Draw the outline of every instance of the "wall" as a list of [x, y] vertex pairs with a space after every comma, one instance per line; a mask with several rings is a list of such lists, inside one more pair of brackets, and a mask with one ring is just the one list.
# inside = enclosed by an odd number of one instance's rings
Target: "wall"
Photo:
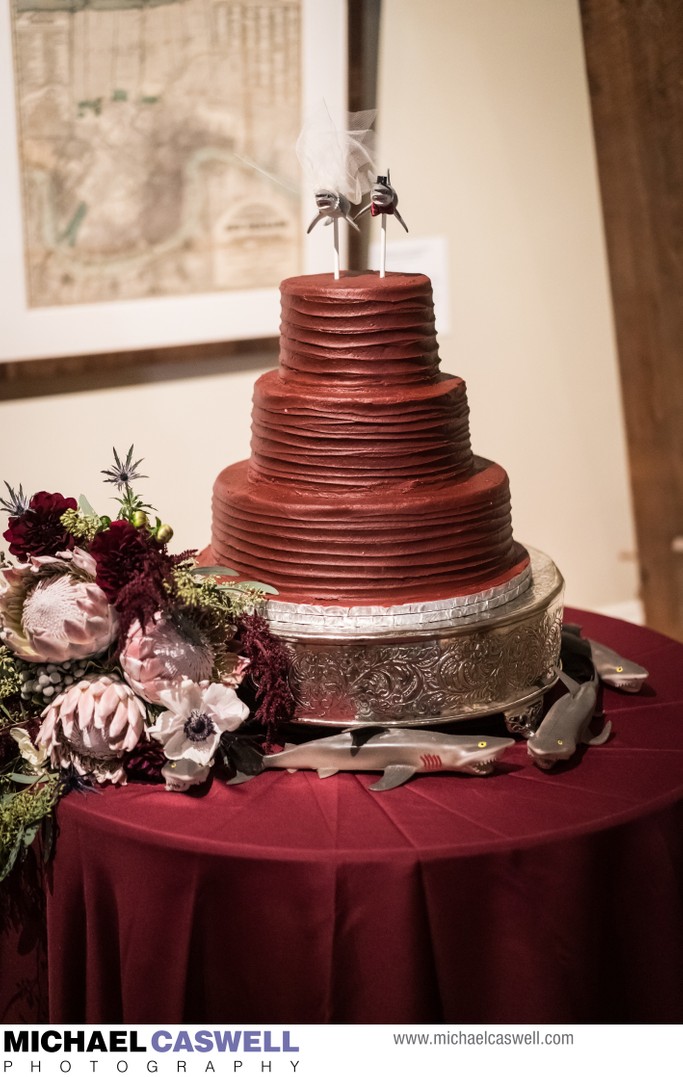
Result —
[[445, 236], [449, 266], [449, 335], [440, 337], [443, 368], [466, 378], [474, 451], [503, 463], [510, 475], [516, 536], [550, 554], [566, 576], [568, 601], [591, 608], [633, 603], [637, 593], [635, 547], [617, 364], [578, 4], [564, 0], [383, 0], [380, 102], [383, 168], [388, 163], [412, 237]]
[[[583, 607], [628, 609], [637, 595], [633, 529], [611, 314], [578, 11], [572, 0], [384, 0], [380, 81], [381, 161], [389, 164], [412, 239], [445, 237], [448, 255], [447, 307], [439, 316], [451, 329], [440, 341], [444, 369], [462, 375], [468, 383], [474, 451], [502, 462], [510, 474], [516, 536], [552, 555], [567, 579], [567, 601]], [[211, 482], [221, 466], [248, 455], [251, 388], [256, 375], [272, 361], [266, 356], [220, 362], [201, 368], [157, 367], [132, 384], [98, 388], [97, 380], [63, 394], [57, 385], [36, 386], [36, 395], [0, 403], [0, 475], [31, 490], [43, 488], [86, 493], [101, 510], [111, 489], [99, 487], [99, 471], [109, 463], [112, 444], [123, 450], [133, 441], [151, 478], [143, 487], [177, 533], [176, 549], [203, 544], [209, 535]], [[390, 245], [398, 244], [398, 225], [390, 221]]]
[[160, 516], [174, 528], [173, 551], [201, 547], [209, 542], [211, 487], [220, 468], [249, 454], [252, 385], [260, 373], [275, 363], [272, 355], [256, 356], [147, 368], [131, 383], [97, 388], [97, 377], [80, 381], [76, 389], [61, 393], [55, 381], [43, 386], [43, 394], [0, 404], [0, 475], [14, 486], [21, 482], [26, 492], [42, 489], [76, 495], [83, 493], [100, 512], [114, 514], [114, 486], [102, 484], [101, 470], [113, 461], [112, 446], [123, 452], [134, 443], [137, 456], [145, 457], [141, 470], [150, 480], [136, 484], [136, 489], [153, 503]]

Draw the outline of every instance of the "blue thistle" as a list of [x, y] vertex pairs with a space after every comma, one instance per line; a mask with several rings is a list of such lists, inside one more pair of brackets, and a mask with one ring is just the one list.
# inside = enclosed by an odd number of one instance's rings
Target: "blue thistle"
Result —
[[132, 482], [148, 477], [137, 472], [137, 468], [142, 462], [143, 457], [133, 463], [134, 445], [131, 445], [124, 460], [120, 458], [115, 448], [113, 450], [115, 464], [107, 469], [103, 469], [101, 473], [106, 476], [105, 481], [113, 483], [120, 489], [130, 486]]
[[5, 481], [4, 483], [9, 495], [8, 499], [4, 499], [0, 498], [0, 507], [8, 513], [10, 517], [18, 517], [29, 511], [29, 497], [25, 495], [21, 483], [17, 492]]

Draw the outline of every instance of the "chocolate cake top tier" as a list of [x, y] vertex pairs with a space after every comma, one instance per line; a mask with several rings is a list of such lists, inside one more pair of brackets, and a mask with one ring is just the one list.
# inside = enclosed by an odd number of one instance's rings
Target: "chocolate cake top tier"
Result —
[[328, 274], [292, 277], [281, 283], [282, 319], [281, 323], [280, 374], [283, 380], [333, 384], [337, 389], [361, 387], [371, 381], [376, 386], [393, 387], [430, 384], [439, 378], [439, 362], [430, 279], [421, 274], [390, 273], [382, 279], [377, 273], [346, 273], [338, 281]]

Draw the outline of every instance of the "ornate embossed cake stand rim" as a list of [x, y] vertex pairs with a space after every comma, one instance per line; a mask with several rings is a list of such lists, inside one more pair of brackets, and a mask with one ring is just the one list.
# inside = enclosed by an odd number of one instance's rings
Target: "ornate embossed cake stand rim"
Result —
[[560, 649], [564, 582], [555, 564], [544, 554], [530, 548], [531, 569], [512, 592], [495, 588], [467, 600], [457, 599], [399, 607], [347, 609], [269, 601], [265, 612], [273, 632], [285, 643], [291, 662], [290, 681], [296, 700], [295, 721], [318, 726], [343, 727], [375, 725], [412, 727], [474, 719], [480, 716], [503, 713], [509, 730], [529, 736], [540, 719], [544, 694], [555, 682]]

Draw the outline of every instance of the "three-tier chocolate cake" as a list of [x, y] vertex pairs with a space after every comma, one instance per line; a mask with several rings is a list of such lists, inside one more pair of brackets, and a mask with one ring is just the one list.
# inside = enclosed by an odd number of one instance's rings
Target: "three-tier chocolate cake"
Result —
[[[440, 371], [430, 280], [422, 274], [364, 273], [292, 277], [281, 284], [282, 312], [279, 367], [258, 378], [253, 395], [251, 458], [225, 467], [214, 484], [211, 560], [277, 589], [277, 598], [267, 603], [272, 628], [290, 643], [301, 718], [337, 724], [366, 720], [401, 722], [441, 721], [489, 710], [538, 694], [551, 680], [559, 646], [561, 577], [542, 555], [543, 594], [534, 586], [534, 557], [513, 538], [508, 477], [502, 466], [474, 455], [470, 446], [469, 413], [464, 380]], [[506, 613], [505, 635], [524, 627], [524, 641], [500, 648], [500, 615]], [[462, 657], [453, 663], [453, 647], [465, 641], [479, 654], [479, 669]]]

